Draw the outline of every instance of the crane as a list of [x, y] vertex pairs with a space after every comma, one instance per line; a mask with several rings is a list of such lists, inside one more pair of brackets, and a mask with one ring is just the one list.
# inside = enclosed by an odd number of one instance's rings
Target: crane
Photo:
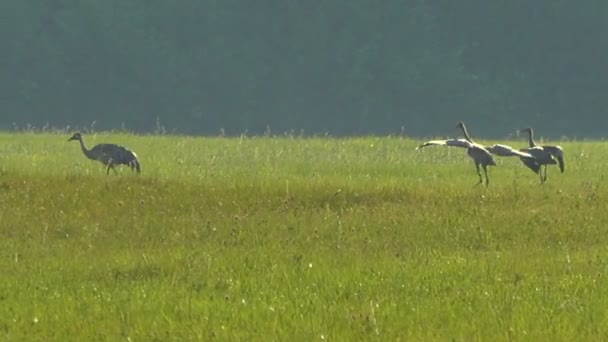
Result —
[[480, 165], [484, 171], [487, 187], [489, 184], [489, 179], [487, 169], [488, 166], [495, 166], [496, 164], [492, 155], [485, 147], [474, 142], [470, 137], [464, 123], [460, 122], [457, 125], [463, 132], [465, 139], [432, 140], [419, 145], [416, 149], [418, 150], [425, 147], [438, 145], [455, 147], [466, 148], [468, 156], [474, 161], [479, 178], [479, 182], [475, 186], [483, 183], [483, 179], [480, 170]]
[[120, 165], [126, 165], [130, 167], [132, 171], [135, 170], [139, 175], [141, 168], [136, 153], [122, 146], [114, 144], [98, 144], [89, 150], [86, 146], [80, 133], [76, 133], [67, 140], [72, 141], [76, 140], [79, 141], [81, 149], [87, 158], [98, 161], [107, 166], [106, 173], [109, 174], [111, 168], [116, 174], [115, 166]]
[[[534, 134], [533, 129], [528, 127], [518, 130], [521, 132], [528, 132], [529, 147], [520, 149], [521, 152], [525, 152], [531, 154], [535, 159], [540, 168], [534, 172], [540, 174], [541, 184], [545, 182], [547, 178], [547, 166], [558, 164], [561, 173], [564, 173], [565, 169], [564, 154], [561, 146], [553, 145], [537, 145], [534, 139]], [[522, 162], [529, 167], [529, 161], [522, 159]], [[540, 166], [544, 166], [544, 172], [541, 173]]]

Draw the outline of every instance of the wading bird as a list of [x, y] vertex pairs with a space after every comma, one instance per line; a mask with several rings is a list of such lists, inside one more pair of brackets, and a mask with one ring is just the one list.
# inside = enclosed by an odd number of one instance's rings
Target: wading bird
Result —
[[[541, 184], [547, 180], [547, 166], [550, 165], [559, 164], [558, 165], [562, 174], [565, 170], [565, 166], [563, 154], [563, 150], [560, 146], [544, 145], [537, 145], [534, 139], [534, 133], [532, 128], [525, 128], [520, 130], [520, 132], [528, 132], [529, 147], [520, 149], [520, 151], [528, 153], [534, 157], [539, 166], [538, 170], [532, 170], [540, 175]], [[529, 164], [531, 161], [522, 159], [524, 164], [532, 169]], [[544, 172], [541, 171], [540, 166], [544, 166]]]
[[136, 153], [122, 146], [114, 144], [98, 144], [89, 150], [85, 145], [81, 133], [76, 133], [67, 141], [72, 141], [76, 140], [80, 142], [81, 149], [87, 158], [98, 161], [107, 166], [106, 174], [109, 174], [111, 168], [116, 174], [115, 166], [120, 165], [126, 165], [130, 167], [132, 171], [136, 170], [138, 174], [142, 171]]
[[479, 178], [479, 182], [475, 186], [483, 183], [483, 179], [480, 170], [480, 166], [482, 167], [484, 172], [487, 186], [489, 185], [489, 179], [487, 170], [487, 166], [495, 166], [496, 164], [491, 153], [483, 146], [472, 141], [463, 122], [459, 122], [457, 127], [461, 128], [466, 139], [432, 140], [422, 144], [416, 148], [417, 150], [428, 146], [434, 146], [438, 145], [455, 147], [466, 148], [467, 150], [467, 154], [473, 159]]

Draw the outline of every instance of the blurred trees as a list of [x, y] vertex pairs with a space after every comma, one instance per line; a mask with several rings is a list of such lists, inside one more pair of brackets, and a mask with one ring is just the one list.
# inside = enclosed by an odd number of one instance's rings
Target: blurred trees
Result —
[[506, 136], [522, 125], [533, 125], [544, 135], [604, 136], [605, 80], [608, 46], [608, 3], [600, 0], [571, 1], [559, 0], [523, 1], [371, 0], [264, 0], [256, 2], [229, 0], [182, 0], [173, 2], [160, 0], [70, 0], [36, 1], [7, 0], [0, 2], [0, 38], [2, 42], [0, 90], [0, 127], [9, 128], [13, 124], [89, 126], [95, 120], [97, 129], [125, 128], [137, 131], [154, 131], [158, 122], [181, 133], [216, 134], [223, 128], [228, 134], [262, 133], [269, 127], [275, 134], [292, 130], [313, 134], [396, 134], [403, 128], [408, 135], [450, 134], [456, 121], [467, 120], [476, 136]]

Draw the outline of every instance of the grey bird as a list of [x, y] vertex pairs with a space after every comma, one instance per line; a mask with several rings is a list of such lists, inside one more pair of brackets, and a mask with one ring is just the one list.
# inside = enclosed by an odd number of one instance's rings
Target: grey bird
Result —
[[98, 161], [107, 166], [106, 174], [109, 174], [111, 168], [116, 174], [115, 166], [122, 165], [126, 165], [130, 167], [132, 171], [134, 170], [139, 174], [141, 171], [141, 167], [136, 154], [132, 151], [122, 146], [114, 144], [98, 144], [89, 150], [86, 146], [80, 133], [76, 133], [67, 140], [72, 141], [76, 140], [80, 142], [81, 149], [87, 158]]
[[[564, 152], [561, 146], [553, 145], [537, 145], [534, 139], [534, 133], [532, 128], [525, 128], [518, 130], [521, 132], [528, 132], [529, 147], [520, 149], [521, 152], [525, 152], [530, 154], [535, 158], [536, 162], [539, 166], [538, 170], [536, 171], [529, 165], [531, 161], [522, 159], [522, 162], [536, 173], [540, 175], [541, 184], [547, 180], [547, 166], [558, 164], [561, 173], [565, 172]], [[541, 166], [544, 166], [544, 171], [539, 170]]]
[[480, 170], [480, 165], [485, 173], [486, 186], [489, 186], [489, 179], [487, 170], [487, 166], [495, 166], [496, 164], [491, 153], [483, 146], [472, 141], [464, 123], [460, 122], [456, 126], [462, 129], [465, 139], [432, 140], [422, 144], [417, 147], [416, 150], [429, 146], [434, 146], [438, 145], [465, 148], [467, 149], [467, 153], [471, 159], [473, 159], [479, 178], [479, 182], [475, 186], [483, 183], [483, 179]]

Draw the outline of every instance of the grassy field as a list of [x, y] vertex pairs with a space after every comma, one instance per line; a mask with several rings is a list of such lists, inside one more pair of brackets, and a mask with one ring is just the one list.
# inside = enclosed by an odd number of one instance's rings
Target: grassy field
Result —
[[[566, 152], [566, 174], [551, 167], [545, 186], [516, 159], [499, 159], [497, 167], [490, 169], [491, 186], [471, 187], [479, 180], [464, 150], [435, 147], [415, 152], [416, 141], [403, 138], [204, 138], [110, 134], [84, 135], [89, 147], [101, 142], [119, 142], [138, 152], [143, 170], [139, 177], [125, 167], [107, 177], [103, 165], [86, 159], [75, 142], [67, 143], [68, 134], [0, 134], [0, 340], [116, 341], [217, 340], [303, 341], [480, 340], [608, 340], [608, 189], [604, 181], [608, 160], [608, 142], [560, 142]], [[525, 140], [506, 143], [524, 147]]]

